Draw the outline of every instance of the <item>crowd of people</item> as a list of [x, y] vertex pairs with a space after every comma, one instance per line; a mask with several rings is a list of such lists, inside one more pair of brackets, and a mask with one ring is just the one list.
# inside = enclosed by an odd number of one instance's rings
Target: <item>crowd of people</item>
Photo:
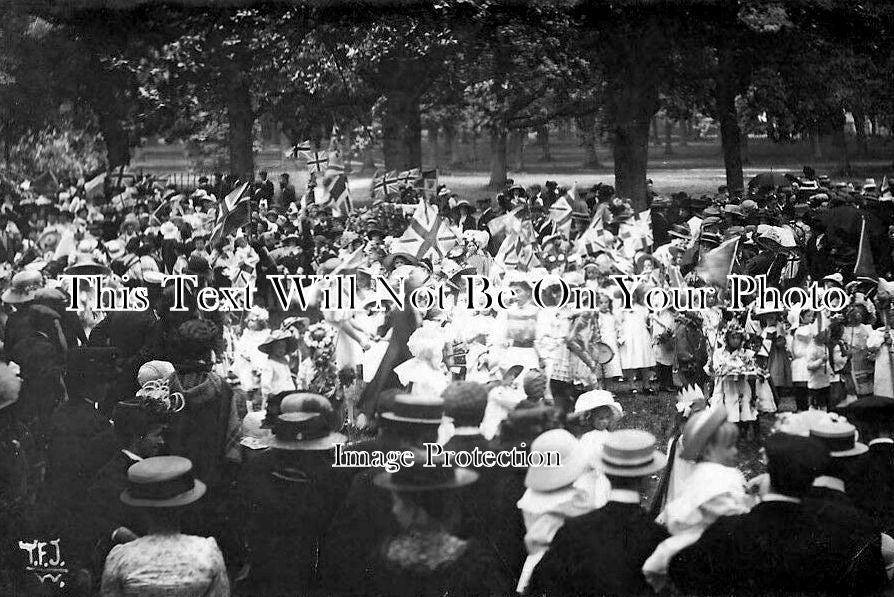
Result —
[[[8, 191], [0, 208], [0, 256], [4, 266], [0, 383], [0, 584], [17, 594], [54, 590], [83, 595], [628, 595], [678, 590], [688, 594], [868, 594], [886, 589], [894, 569], [894, 361], [890, 331], [893, 200], [886, 185], [835, 183], [806, 167], [800, 176], [758, 176], [746, 190], [719, 189], [715, 196], [662, 195], [651, 190], [640, 212], [608, 186], [508, 185], [504, 192], [473, 204], [441, 185], [433, 192], [408, 185], [339, 216], [315, 198], [313, 176], [302, 198], [284, 173], [277, 188], [263, 171], [250, 188], [250, 215], [236, 227], [225, 221], [220, 201], [240, 185], [218, 174], [191, 190], [167, 187], [146, 176], [109, 179], [100, 191], [81, 180], [41, 194], [25, 185]], [[849, 300], [841, 311], [750, 305], [740, 312], [730, 309], [726, 281], [733, 274], [765, 275], [771, 288], [839, 287]], [[451, 451], [553, 451], [562, 457], [559, 467], [423, 467], [427, 442]], [[667, 446], [659, 445], [658, 430], [630, 429], [622, 404], [673, 401], [677, 412]], [[96, 275], [112, 290], [146, 288], [149, 309], [116, 311], [97, 286], [70, 287], [73, 274]], [[195, 299], [202, 286], [246, 288], [255, 305], [242, 311], [202, 310]], [[417, 455], [413, 467], [334, 467], [337, 445], [356, 456], [408, 450]], [[681, 311], [647, 305], [650, 289], [717, 288], [714, 298]], [[403, 281], [405, 297], [424, 286], [446, 288], [446, 304], [422, 309], [375, 291], [382, 280]], [[269, 278], [277, 274], [317, 275], [303, 307], [280, 304]], [[471, 274], [515, 291], [508, 308], [467, 304]], [[339, 273], [356, 279], [356, 309], [334, 308], [319, 301]], [[43, 571], [19, 542], [57, 539], [65, 561]], [[747, 480], [739, 468], [744, 443], [764, 445], [767, 472]], [[165, 274], [196, 275], [183, 311]], [[629, 307], [617, 275], [638, 276]], [[561, 300], [569, 290], [591, 298], [583, 307]]]

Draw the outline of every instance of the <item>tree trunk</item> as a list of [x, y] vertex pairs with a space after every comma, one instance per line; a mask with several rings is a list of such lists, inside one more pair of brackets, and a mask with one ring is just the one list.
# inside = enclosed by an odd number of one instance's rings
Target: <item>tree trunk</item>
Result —
[[809, 132], [809, 136], [811, 144], [811, 152], [813, 160], [821, 160], [823, 157], [821, 141], [821, 138], [818, 127], [812, 127]]
[[581, 138], [581, 144], [583, 145], [586, 157], [583, 166], [585, 168], [602, 168], [603, 166], [598, 157], [597, 149], [598, 145], [597, 143], [598, 135], [596, 113], [591, 113], [577, 119], [577, 123]]
[[654, 114], [651, 119], [651, 142], [656, 145], [660, 143], [660, 139], [658, 119], [657, 114]]
[[383, 148], [385, 164], [385, 169], [389, 171], [395, 170], [400, 171], [421, 167], [421, 115], [417, 95], [402, 88], [386, 90], [382, 116]]
[[743, 164], [751, 164], [750, 153], [750, 148], [748, 136], [746, 133], [743, 133], [740, 138], [741, 144], [741, 150], [742, 160]]
[[847, 144], [847, 140], [845, 128], [845, 124], [843, 123], [835, 129], [834, 135], [835, 143], [839, 152], [838, 156], [839, 174], [843, 176], [853, 176]]
[[487, 188], [490, 190], [501, 190], [505, 188], [507, 177], [507, 134], [505, 130], [495, 131], [491, 133], [491, 170], [489, 183]]
[[537, 129], [537, 140], [541, 150], [541, 156], [540, 161], [545, 162], [551, 162], [553, 159], [551, 153], [550, 142], [549, 127], [545, 125]]
[[375, 171], [376, 167], [374, 159], [374, 151], [372, 143], [363, 149], [362, 156], [363, 160], [361, 170], [365, 172], [370, 170]]
[[441, 158], [438, 140], [439, 126], [437, 125], [432, 125], [427, 128], [429, 141], [432, 151], [432, 160], [435, 167], [439, 167], [441, 164]]
[[689, 119], [684, 119], [679, 122], [680, 136], [680, 140], [679, 145], [682, 147], [687, 147], [689, 139], [691, 123]]
[[673, 122], [669, 118], [665, 118], [664, 124], [665, 142], [664, 153], [667, 157], [673, 155], [672, 142], [672, 136]]
[[243, 181], [250, 181], [254, 179], [254, 157], [253, 153], [254, 127], [255, 116], [252, 109], [251, 94], [248, 82], [244, 80], [241, 75], [230, 79], [226, 96], [229, 128], [228, 144], [230, 172]]
[[518, 172], [524, 171], [525, 167], [524, 160], [524, 155], [525, 139], [526, 133], [522, 130], [513, 132], [512, 137], [512, 154], [515, 159], [512, 170]]
[[615, 124], [613, 150], [616, 192], [620, 197], [629, 199], [635, 211], [639, 212], [647, 208], [646, 193], [646, 182], [650, 123], [648, 117], [643, 118], [631, 118]]
[[732, 39], [724, 35], [724, 41], [720, 42], [718, 72], [715, 84], [714, 97], [719, 122], [726, 177], [726, 182], [730, 192], [744, 188], [744, 180], [742, 168], [741, 139], [742, 135], [736, 103], [737, 88], [736, 83], [736, 57]]
[[854, 110], [852, 113], [853, 115], [858, 154], [862, 157], [866, 157], [868, 154], [868, 145], [866, 133], [866, 118], [864, 113], [859, 110]]
[[454, 167], [456, 160], [456, 127], [454, 123], [450, 122], [446, 122], [442, 124], [445, 136], [444, 159], [444, 164], [446, 168], [451, 169]]

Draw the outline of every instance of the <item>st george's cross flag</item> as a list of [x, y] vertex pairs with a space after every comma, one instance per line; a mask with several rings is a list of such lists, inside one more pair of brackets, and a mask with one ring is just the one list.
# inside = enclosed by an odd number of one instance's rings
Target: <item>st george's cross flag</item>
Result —
[[218, 202], [218, 211], [215, 224], [212, 230], [210, 241], [212, 246], [222, 239], [228, 236], [249, 222], [251, 206], [249, 188], [249, 182], [244, 182]]
[[313, 151], [309, 152], [304, 152], [304, 156], [306, 160], [308, 172], [311, 173], [320, 173], [325, 171], [329, 164], [329, 156], [328, 152], [320, 152]]
[[567, 238], [570, 236], [572, 215], [572, 205], [567, 196], [563, 195], [557, 199], [549, 209], [549, 218], [556, 223], [557, 232]]
[[417, 206], [409, 226], [401, 237], [397, 238], [392, 245], [394, 252], [405, 252], [414, 255], [417, 259], [421, 259], [432, 253], [442, 257], [462, 240], [433, 206], [421, 201]]

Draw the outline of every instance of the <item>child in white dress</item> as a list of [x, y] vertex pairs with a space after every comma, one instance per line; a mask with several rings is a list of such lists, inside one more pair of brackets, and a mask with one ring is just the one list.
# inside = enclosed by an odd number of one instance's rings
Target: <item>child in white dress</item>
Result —
[[560, 454], [560, 467], [530, 467], [525, 480], [526, 492], [516, 504], [522, 513], [526, 528], [525, 543], [528, 554], [516, 588], [517, 593], [524, 594], [534, 570], [549, 548], [551, 541], [567, 519], [583, 515], [604, 505], [606, 501], [598, 502], [590, 489], [595, 472], [590, 466], [586, 449], [571, 433], [563, 429], [553, 429], [538, 436], [531, 444], [531, 451], [556, 452]]
[[732, 322], [727, 328], [725, 334], [725, 346], [715, 350], [712, 363], [715, 376], [714, 391], [710, 401], [711, 406], [725, 406], [730, 422], [739, 424], [742, 429], [749, 423], [757, 421], [757, 405], [755, 404], [751, 384], [746, 375], [753, 375], [758, 371], [754, 360], [752, 351], [744, 347], [744, 332], [737, 322]]
[[746, 481], [744, 475], [736, 468], [738, 452], [737, 448], [738, 428], [727, 421], [728, 416], [722, 405], [693, 414], [684, 428], [682, 458], [697, 462], [687, 481], [685, 490], [675, 499], [669, 502], [656, 521], [666, 526], [671, 536], [660, 544], [643, 565], [643, 574], [657, 592], [665, 586], [668, 566], [672, 558], [684, 548], [696, 542], [704, 531], [720, 517], [742, 514], [749, 511], [753, 502], [746, 492]]

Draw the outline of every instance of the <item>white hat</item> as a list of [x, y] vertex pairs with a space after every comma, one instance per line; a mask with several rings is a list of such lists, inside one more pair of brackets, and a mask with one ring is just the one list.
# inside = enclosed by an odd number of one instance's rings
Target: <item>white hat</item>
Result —
[[175, 368], [169, 361], [154, 360], [146, 363], [141, 366], [138, 372], [137, 379], [140, 386], [144, 385], [147, 381], [158, 380], [165, 380], [175, 373]]
[[600, 407], [609, 407], [612, 411], [614, 421], [618, 421], [623, 415], [623, 410], [620, 404], [614, 399], [614, 395], [610, 391], [597, 389], [586, 392], [580, 395], [575, 404], [573, 417], [577, 417], [581, 416], [585, 413]]
[[543, 433], [533, 441], [530, 448], [532, 452], [540, 452], [544, 454], [558, 453], [559, 457], [559, 466], [529, 466], [525, 479], [525, 486], [531, 490], [548, 492], [572, 485], [589, 467], [589, 455], [587, 449], [569, 431], [562, 429], [553, 429]]

